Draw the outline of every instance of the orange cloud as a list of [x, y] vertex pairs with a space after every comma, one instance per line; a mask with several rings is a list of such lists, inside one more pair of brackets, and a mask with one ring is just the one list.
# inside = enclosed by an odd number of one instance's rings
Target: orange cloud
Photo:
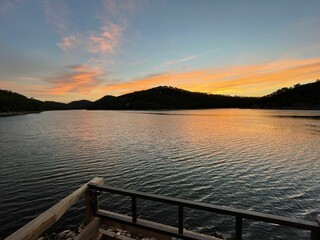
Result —
[[291, 86], [294, 84], [308, 82], [315, 80], [320, 77], [320, 59], [306, 59], [300, 60], [294, 59], [292, 60], [286, 60], [278, 61], [257, 65], [248, 65], [218, 69], [204, 69], [187, 72], [168, 72], [156, 75], [152, 75], [139, 79], [135, 79], [129, 82], [114, 84], [108, 84], [105, 88], [109, 93], [116, 94], [120, 94], [149, 88], [161, 85], [169, 85], [193, 91], [221, 94], [253, 96], [261, 96], [269, 93], [281, 87]]
[[62, 72], [62, 73], [47, 77], [44, 80], [52, 85], [46, 92], [46, 94], [56, 95], [60, 95], [68, 93], [75, 92], [86, 95], [91, 93], [92, 90], [97, 88], [101, 82], [100, 78], [102, 75], [102, 71], [97, 67], [90, 67], [84, 64], [82, 65], [74, 65], [67, 67], [66, 71]]
[[68, 50], [75, 47], [76, 46], [80, 44], [80, 40], [75, 36], [67, 36], [62, 39], [62, 41], [57, 44], [60, 48], [64, 50]]
[[192, 91], [220, 94], [238, 95], [247, 96], [260, 96], [268, 94], [280, 88], [291, 86], [297, 83], [303, 83], [313, 81], [320, 78], [320, 57], [319, 59], [287, 60], [278, 61], [257, 65], [248, 65], [215, 69], [202, 69], [194, 71], [184, 72], [176, 72], [172, 71], [164, 73], [151, 75], [146, 77], [126, 82], [103, 85], [103, 78], [104, 74], [100, 68], [95, 66], [91, 67], [85, 64], [68, 66], [63, 72], [41, 79], [46, 81], [46, 86], [40, 84], [40, 80], [36, 82], [40, 85], [35, 85], [29, 82], [21, 83], [16, 83], [8, 81], [1, 81], [0, 87], [6, 89], [10, 89], [35, 97], [39, 97], [44, 100], [57, 100], [66, 102], [79, 99], [82, 95], [85, 99], [95, 100], [107, 94], [117, 95], [158, 86], [163, 85], [167, 85], [181, 88]]
[[123, 28], [115, 24], [111, 23], [110, 23], [100, 28], [101, 32], [97, 33], [99, 34], [94, 34], [90, 36], [89, 46], [88, 47], [88, 51], [92, 53], [99, 53], [114, 52], [114, 50], [119, 44], [120, 39], [122, 35]]
[[109, 22], [99, 29], [99, 31], [83, 33], [75, 33], [72, 35], [63, 37], [61, 41], [57, 45], [62, 49], [66, 51], [73, 50], [71, 49], [78, 50], [84, 50], [90, 53], [114, 53], [119, 45], [122, 35], [124, 28], [111, 22]]

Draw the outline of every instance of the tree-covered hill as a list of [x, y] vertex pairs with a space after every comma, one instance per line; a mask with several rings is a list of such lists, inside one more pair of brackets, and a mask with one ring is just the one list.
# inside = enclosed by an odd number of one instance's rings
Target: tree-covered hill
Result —
[[89, 109], [118, 109], [135, 110], [158, 109], [194, 109], [213, 108], [250, 107], [256, 100], [256, 98], [242, 97], [235, 97], [220, 95], [215, 95], [188, 91], [176, 88], [164, 86], [131, 93], [119, 96], [120, 97], [106, 96], [98, 100], [89, 106]]
[[283, 88], [276, 91], [266, 96], [259, 98], [257, 104], [261, 108], [271, 108], [276, 109], [274, 108], [293, 109], [320, 109], [320, 80], [316, 80], [318, 81], [306, 84], [297, 84], [290, 88]]
[[65, 109], [66, 104], [57, 102], [49, 101], [42, 101], [31, 98], [28, 98], [20, 94], [6, 90], [1, 90], [0, 88], [0, 112], [24, 112], [37, 111], [56, 110], [60, 110]]
[[94, 109], [107, 110], [145, 110], [168, 109], [193, 109], [216, 108], [249, 108], [282, 109], [320, 109], [320, 79], [315, 82], [304, 84], [297, 84], [293, 87], [289, 88], [283, 88], [263, 97], [246, 97], [219, 95], [193, 92], [171, 87], [163, 86], [153, 88], [146, 90], [125, 94], [118, 97], [107, 95], [94, 102], [86, 100], [75, 101], [68, 104], [49, 101], [42, 101], [26, 97], [20, 94], [5, 90], [0, 90], [0, 112], [26, 112], [35, 111], [58, 110], [85, 109], [94, 110]]

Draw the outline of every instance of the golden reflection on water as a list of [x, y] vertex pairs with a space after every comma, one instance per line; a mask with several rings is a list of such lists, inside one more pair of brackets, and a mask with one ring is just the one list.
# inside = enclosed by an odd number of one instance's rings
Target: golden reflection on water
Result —
[[[212, 110], [166, 111], [59, 111], [0, 119], [0, 148], [6, 151], [0, 151], [1, 166], [0, 182], [1, 196], [0, 203], [3, 207], [0, 211], [0, 216], [8, 216], [14, 212], [24, 211], [26, 216], [33, 216], [67, 193], [71, 189], [96, 176], [104, 177], [109, 185], [235, 207], [312, 220], [318, 211], [320, 188], [320, 121], [314, 116], [320, 116], [320, 111], [249, 110], [239, 109], [216, 109]], [[228, 226], [229, 222], [223, 219], [217, 219], [215, 223], [209, 222], [216, 226]], [[5, 218], [1, 223], [5, 232], [11, 228], [10, 221]], [[150, 206], [145, 206], [146, 216], [153, 211]], [[16, 209], [19, 204], [18, 199], [23, 199], [23, 207]], [[253, 239], [247, 234], [246, 239]], [[279, 231], [273, 228], [272, 232]], [[14, 185], [8, 183], [15, 181]]]

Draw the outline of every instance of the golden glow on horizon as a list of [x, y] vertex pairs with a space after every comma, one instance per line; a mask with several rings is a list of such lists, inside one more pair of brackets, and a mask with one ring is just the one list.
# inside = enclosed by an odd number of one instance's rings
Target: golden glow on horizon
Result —
[[96, 100], [105, 95], [119, 95], [135, 91], [142, 90], [162, 85], [172, 86], [192, 91], [230, 95], [253, 96], [263, 96], [283, 87], [293, 86], [294, 84], [310, 82], [314, 81], [320, 77], [320, 58], [315, 59], [306, 59], [300, 60], [296, 59], [276, 61], [263, 64], [255, 65], [234, 66], [218, 69], [201, 69], [193, 71], [179, 72], [172, 71], [160, 74], [147, 76], [147, 77], [136, 79], [126, 82], [103, 85], [101, 70], [99, 67], [90, 67], [86, 65], [78, 65], [70, 66], [65, 73], [47, 77], [45, 85], [41, 88], [39, 84], [32, 89], [32, 85], [29, 84], [13, 85], [3, 80], [1, 88], [8, 89], [19, 92], [23, 94], [28, 90], [27, 96], [39, 98], [45, 100], [53, 100], [66, 102], [85, 98], [92, 100]]
[[161, 85], [168, 85], [192, 91], [220, 94], [224, 94], [250, 96], [261, 96], [270, 93], [276, 89], [300, 83], [313, 81], [320, 77], [320, 59], [306, 59], [304, 60], [290, 60], [278, 61], [265, 64], [231, 67], [220, 69], [205, 69], [188, 72], [169, 72], [140, 79], [137, 79], [129, 82], [117, 84], [110, 84], [105, 87], [108, 93], [121, 94], [153, 87]]

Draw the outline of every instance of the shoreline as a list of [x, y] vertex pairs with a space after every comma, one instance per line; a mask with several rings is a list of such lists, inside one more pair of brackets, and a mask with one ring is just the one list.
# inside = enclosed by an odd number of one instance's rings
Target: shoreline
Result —
[[40, 113], [43, 111], [23, 111], [19, 112], [0, 112], [0, 117], [7, 117], [20, 115], [33, 114]]

